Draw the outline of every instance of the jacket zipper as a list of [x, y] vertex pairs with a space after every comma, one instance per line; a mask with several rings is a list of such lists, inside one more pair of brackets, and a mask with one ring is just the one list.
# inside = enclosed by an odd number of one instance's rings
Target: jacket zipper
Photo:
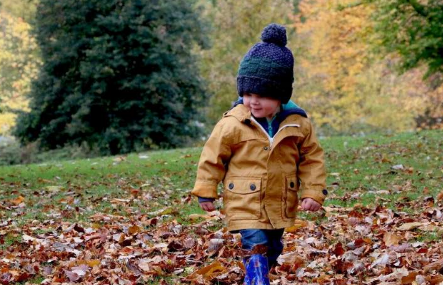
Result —
[[257, 122], [254, 117], [251, 117], [251, 120], [264, 132], [268, 139], [270, 143], [270, 147], [271, 147], [274, 139], [278, 133], [282, 130], [287, 127], [300, 127], [300, 125], [298, 124], [288, 124], [281, 127], [273, 137], [270, 137], [269, 135], [260, 123]]

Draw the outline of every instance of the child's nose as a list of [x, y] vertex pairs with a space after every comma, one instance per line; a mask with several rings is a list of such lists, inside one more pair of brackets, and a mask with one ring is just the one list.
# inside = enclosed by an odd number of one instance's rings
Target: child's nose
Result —
[[251, 99], [251, 103], [254, 104], [258, 104], [258, 102], [259, 102], [257, 97], [256, 96], [252, 96]]

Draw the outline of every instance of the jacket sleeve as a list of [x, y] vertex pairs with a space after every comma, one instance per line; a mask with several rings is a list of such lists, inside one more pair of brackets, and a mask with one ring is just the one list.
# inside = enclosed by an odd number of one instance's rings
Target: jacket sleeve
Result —
[[218, 198], [217, 191], [217, 187], [218, 185], [225, 175], [225, 164], [229, 161], [231, 154], [231, 149], [226, 137], [223, 133], [223, 126], [220, 121], [215, 127], [211, 135], [205, 144], [198, 164], [197, 175], [196, 181], [193, 189], [190, 193], [196, 196], [204, 198]]
[[309, 123], [308, 133], [300, 145], [300, 162], [298, 168], [298, 176], [301, 181], [301, 199], [308, 198], [312, 198], [322, 205], [328, 193], [326, 189], [326, 173], [324, 159], [324, 154], [323, 150], [319, 144], [311, 123]]

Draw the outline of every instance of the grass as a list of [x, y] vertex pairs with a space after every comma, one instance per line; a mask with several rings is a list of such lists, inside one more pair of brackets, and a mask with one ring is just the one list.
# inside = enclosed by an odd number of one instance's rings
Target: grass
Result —
[[[18, 222], [47, 217], [52, 213], [57, 213], [65, 211], [67, 220], [85, 220], [89, 216], [99, 211], [111, 214], [125, 215], [129, 214], [125, 208], [116, 203], [114, 199], [131, 199], [130, 208], [134, 210], [145, 212], [153, 211], [168, 204], [170, 198], [186, 195], [192, 186], [194, 173], [200, 150], [196, 148], [159, 151], [140, 154], [131, 154], [127, 156], [107, 157], [92, 159], [50, 162], [40, 164], [20, 165], [5, 167], [0, 167], [0, 202], [13, 210], [2, 213], [7, 218], [17, 218]], [[141, 195], [151, 195], [153, 202], [148, 205], [143, 205], [143, 199], [135, 199]], [[22, 198], [25, 206], [19, 205]]]
[[18, 234], [16, 234], [9, 233], [0, 238], [0, 250], [4, 250], [5, 249], [16, 242], [21, 242], [22, 238], [22, 236]]
[[439, 131], [427, 131], [416, 133], [404, 133], [393, 136], [372, 136], [361, 138], [348, 138], [342, 137], [323, 140], [327, 156], [327, 163], [329, 172], [328, 183], [333, 193], [326, 205], [354, 206], [357, 202], [367, 205], [380, 203], [392, 208], [397, 207], [396, 203], [406, 198], [412, 200], [425, 196], [434, 196], [441, 190], [439, 186], [442, 181], [442, 159], [441, 154], [443, 133]]
[[[189, 148], [163, 151], [155, 151], [123, 156], [61, 161], [50, 161], [46, 163], [0, 167], [0, 207], [4, 209], [0, 213], [0, 219], [14, 219], [18, 225], [34, 220], [46, 220], [61, 214], [67, 221], [87, 222], [96, 212], [126, 217], [136, 214], [149, 214], [161, 209], [173, 206], [188, 195], [193, 186], [196, 168], [201, 148]], [[321, 139], [321, 143], [325, 150], [328, 173], [327, 185], [331, 193], [325, 205], [330, 206], [352, 207], [356, 204], [371, 205], [380, 205], [408, 212], [419, 211], [407, 202], [430, 196], [435, 197], [441, 191], [442, 179], [442, 159], [441, 155], [443, 131], [423, 131], [418, 133], [404, 133], [396, 135], [373, 135], [365, 137], [337, 137]], [[195, 201], [190, 204], [183, 204], [170, 214], [183, 224], [191, 213], [202, 213]]]

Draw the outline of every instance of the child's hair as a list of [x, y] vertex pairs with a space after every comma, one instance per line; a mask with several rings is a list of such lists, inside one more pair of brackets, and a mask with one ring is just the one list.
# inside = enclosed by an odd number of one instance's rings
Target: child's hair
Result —
[[240, 64], [237, 77], [237, 85], [238, 95], [242, 97], [244, 93], [253, 93], [278, 99], [283, 103], [287, 103], [291, 97], [292, 93], [292, 84], [294, 80], [293, 68], [294, 66], [294, 59], [291, 51], [285, 47], [287, 43], [286, 29], [282, 26], [273, 23], [264, 28], [261, 36], [262, 42], [255, 44], [245, 55]]

